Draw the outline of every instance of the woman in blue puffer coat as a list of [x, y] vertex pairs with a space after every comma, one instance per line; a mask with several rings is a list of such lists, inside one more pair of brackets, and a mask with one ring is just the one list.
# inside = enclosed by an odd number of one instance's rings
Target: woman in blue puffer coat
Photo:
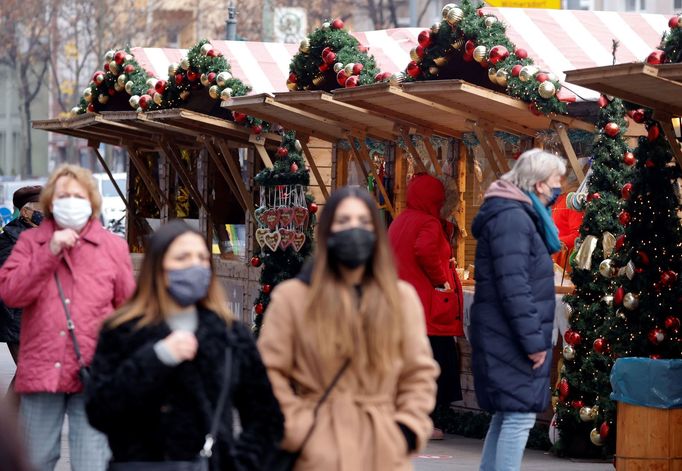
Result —
[[494, 414], [485, 440], [480, 471], [515, 471], [520, 469], [523, 452], [537, 413], [544, 411], [550, 400], [551, 335], [555, 306], [553, 267], [551, 254], [560, 250], [560, 240], [549, 209], [561, 192], [560, 180], [567, 168], [562, 158], [535, 148], [522, 154], [512, 169], [492, 184], [485, 194], [485, 200], [472, 224], [472, 231], [477, 240], [475, 263], [476, 290], [471, 313], [470, 338], [472, 349], [472, 364], [477, 400], [482, 408]]

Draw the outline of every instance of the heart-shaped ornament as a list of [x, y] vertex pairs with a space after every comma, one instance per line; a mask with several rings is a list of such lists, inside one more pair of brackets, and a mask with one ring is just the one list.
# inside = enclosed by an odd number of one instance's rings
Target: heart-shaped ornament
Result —
[[307, 208], [301, 207], [295, 207], [294, 210], [294, 220], [297, 226], [300, 227], [304, 227], [306, 221], [308, 217], [308, 212]]
[[295, 232], [282, 228], [279, 231], [280, 237], [280, 241], [279, 246], [282, 251], [286, 250], [292, 243]]
[[268, 232], [264, 237], [264, 242], [267, 247], [274, 252], [278, 248], [281, 238], [280, 232], [274, 231], [276, 232]]
[[265, 224], [271, 231], [275, 230], [279, 222], [279, 216], [277, 211], [273, 208], [266, 211], [263, 215], [265, 219]]
[[305, 233], [300, 232], [296, 232], [293, 236], [291, 243], [293, 247], [296, 252], [299, 252], [303, 246], [306, 240], [306, 236]]
[[265, 245], [265, 235], [269, 233], [269, 230], [266, 228], [260, 228], [256, 230], [256, 235], [255, 235], [257, 243], [258, 243], [261, 248], [262, 249]]
[[279, 223], [281, 227], [286, 227], [290, 225], [293, 219], [294, 213], [294, 209], [290, 207], [283, 206], [283, 207], [278, 208], [279, 219]]

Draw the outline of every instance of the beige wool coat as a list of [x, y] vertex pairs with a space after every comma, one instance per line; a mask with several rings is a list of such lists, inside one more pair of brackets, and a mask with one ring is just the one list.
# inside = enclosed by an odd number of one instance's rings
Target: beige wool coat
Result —
[[[435, 404], [437, 365], [433, 359], [424, 324], [423, 310], [415, 290], [408, 283], [400, 282], [399, 290], [404, 311], [397, 314], [403, 317], [403, 339], [400, 357], [396, 359], [394, 369], [382, 378], [357, 369], [351, 364], [319, 411], [316, 426], [295, 467], [296, 471], [320, 470], [329, 471], [399, 471], [412, 469], [405, 438], [398, 426], [397, 421], [410, 428], [417, 435], [417, 449], [423, 448], [433, 430], [429, 415]], [[273, 291], [258, 344], [268, 375], [285, 417], [285, 434], [281, 448], [297, 452], [312, 424], [315, 404], [345, 361], [341, 358], [326, 362], [318, 355], [311, 341], [304, 314], [309, 287], [302, 281], [294, 279], [282, 283]]]

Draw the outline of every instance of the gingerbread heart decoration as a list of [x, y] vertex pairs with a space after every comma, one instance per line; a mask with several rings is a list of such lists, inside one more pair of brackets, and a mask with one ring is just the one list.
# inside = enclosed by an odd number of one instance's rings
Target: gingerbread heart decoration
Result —
[[299, 227], [303, 227], [308, 217], [308, 212], [307, 208], [301, 207], [295, 207], [294, 210], [294, 220], [297, 226]]
[[256, 235], [255, 235], [257, 243], [258, 243], [261, 248], [262, 249], [265, 245], [265, 235], [269, 233], [269, 230], [266, 228], [260, 228], [256, 230]]
[[267, 247], [274, 252], [276, 251], [280, 243], [281, 237], [280, 232], [274, 231], [276, 232], [268, 232], [264, 237], [264, 242]]
[[296, 252], [299, 252], [305, 243], [306, 237], [305, 233], [300, 232], [296, 232], [293, 236], [291, 243], [291, 244]]
[[280, 238], [280, 242], [279, 246], [281, 250], [286, 250], [292, 243], [294, 236], [294, 232], [287, 229], [281, 228], [279, 230]]
[[259, 208], [256, 213], [256, 218], [260, 227], [267, 227], [267, 214], [266, 216], [267, 210], [264, 208]]
[[271, 231], [275, 230], [279, 222], [279, 216], [277, 210], [273, 209], [270, 209], [263, 213], [265, 220], [266, 225]]
[[289, 226], [293, 219], [294, 213], [294, 209], [290, 207], [280, 207], [278, 210], [279, 218], [279, 222], [280, 226], [285, 227]]

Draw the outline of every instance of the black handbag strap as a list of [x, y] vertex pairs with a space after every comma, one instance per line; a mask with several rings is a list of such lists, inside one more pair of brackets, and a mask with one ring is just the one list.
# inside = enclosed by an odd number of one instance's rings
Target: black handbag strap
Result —
[[67, 322], [67, 328], [69, 332], [71, 338], [75, 353], [78, 364], [80, 368], [87, 368], [82, 358], [81, 352], [79, 346], [75, 333], [75, 328], [70, 311], [69, 304], [66, 299], [63, 290], [60, 280], [57, 273], [55, 273], [54, 277], [56, 281], [58, 291], [64, 311], [66, 316]]
[[331, 392], [351, 363], [351, 359], [347, 358], [323, 393], [316, 405], [313, 411], [313, 422], [301, 444], [300, 450], [302, 451], [310, 438], [316, 426], [318, 413], [320, 408], [327, 399]]
[[204, 458], [210, 458], [212, 455], [212, 449], [217, 435], [221, 417], [224, 411], [230, 389], [232, 368], [232, 348], [228, 345], [225, 350], [225, 362], [223, 380], [220, 392], [214, 413], [211, 422], [211, 427], [209, 433], [206, 435], [204, 444], [200, 453], [200, 456]]

